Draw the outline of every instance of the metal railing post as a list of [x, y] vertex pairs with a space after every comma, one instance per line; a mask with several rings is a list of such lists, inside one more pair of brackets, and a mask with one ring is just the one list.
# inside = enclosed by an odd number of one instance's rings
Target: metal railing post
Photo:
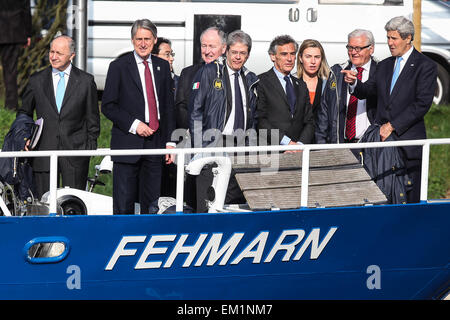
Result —
[[177, 169], [176, 190], [176, 212], [179, 213], [183, 212], [183, 203], [184, 181], [184, 171], [185, 157], [185, 153], [184, 151], [180, 151], [177, 155]]
[[58, 167], [58, 157], [55, 153], [50, 156], [50, 174], [49, 189], [50, 193], [49, 202], [49, 210], [50, 214], [55, 215], [56, 215], [57, 211], [57, 197], [56, 193], [57, 189]]
[[422, 147], [422, 159], [421, 178], [420, 201], [427, 201], [428, 197], [428, 183], [429, 165], [430, 147], [430, 143], [426, 141]]
[[301, 207], [307, 207], [308, 202], [309, 172], [309, 166], [310, 150], [307, 146], [307, 148], [303, 149], [302, 160], [302, 171], [301, 192]]

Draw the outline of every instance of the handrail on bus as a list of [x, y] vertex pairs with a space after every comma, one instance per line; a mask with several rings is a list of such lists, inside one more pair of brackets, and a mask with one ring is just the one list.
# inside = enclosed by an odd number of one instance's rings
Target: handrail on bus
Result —
[[438, 139], [431, 139], [377, 142], [370, 142], [351, 144], [321, 144], [261, 146], [229, 147], [195, 148], [155, 149], [130, 149], [114, 150], [108, 149], [86, 150], [68, 150], [17, 152], [0, 152], [0, 158], [11, 157], [50, 157], [50, 190], [49, 205], [50, 213], [57, 213], [57, 200], [56, 196], [57, 184], [57, 169], [58, 157], [77, 156], [96, 156], [143, 155], [155, 155], [176, 154], [177, 168], [176, 203], [176, 212], [182, 212], [183, 208], [183, 203], [185, 156], [188, 154], [205, 153], [218, 154], [231, 153], [297, 151], [303, 151], [302, 160], [301, 202], [300, 206], [306, 209], [308, 200], [309, 168], [309, 158], [311, 150], [352, 149], [389, 147], [412, 146], [422, 146], [422, 175], [421, 182], [420, 201], [427, 201], [430, 146], [437, 145], [450, 144], [450, 138], [440, 138]]

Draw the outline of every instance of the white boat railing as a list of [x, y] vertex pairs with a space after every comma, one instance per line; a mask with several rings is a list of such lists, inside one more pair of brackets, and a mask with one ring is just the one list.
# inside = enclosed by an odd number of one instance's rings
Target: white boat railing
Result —
[[223, 155], [225, 153], [248, 153], [290, 151], [302, 150], [302, 172], [303, 170], [301, 185], [301, 207], [307, 207], [308, 199], [309, 169], [309, 165], [310, 151], [315, 150], [338, 149], [353, 149], [408, 146], [422, 146], [422, 172], [420, 198], [421, 201], [427, 201], [429, 164], [430, 146], [437, 145], [450, 144], [450, 138], [442, 138], [438, 139], [431, 139], [381, 142], [334, 144], [318, 144], [277, 146], [261, 146], [231, 147], [221, 148], [217, 147], [209, 148], [185, 148], [163, 149], [137, 149], [115, 150], [106, 149], [88, 150], [72, 150], [16, 152], [0, 152], [0, 158], [9, 157], [50, 157], [50, 182], [49, 213], [57, 213], [57, 200], [56, 196], [57, 184], [57, 169], [58, 157], [87, 156], [96, 156], [143, 155], [155, 155], [176, 154], [177, 170], [176, 201], [176, 212], [183, 212], [184, 173], [186, 155], [191, 154], [202, 153]]

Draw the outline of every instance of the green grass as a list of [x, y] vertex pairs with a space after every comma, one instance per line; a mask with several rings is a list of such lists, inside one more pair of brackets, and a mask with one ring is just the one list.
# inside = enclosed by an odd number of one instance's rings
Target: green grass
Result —
[[[108, 119], [100, 112], [100, 124], [101, 130], [100, 135], [97, 141], [97, 148], [110, 148], [110, 138], [111, 134], [112, 122]], [[97, 185], [94, 190], [98, 193], [106, 195], [112, 196], [112, 174], [100, 174], [99, 182], [100, 181], [106, 184], [103, 186]], [[93, 157], [90, 162], [89, 177], [93, 178], [95, 175], [95, 165], [99, 164], [104, 157]]]
[[[430, 147], [430, 156], [428, 197], [429, 199], [450, 198], [450, 145], [436, 145]], [[425, 117], [425, 121], [427, 130], [427, 138], [450, 138], [450, 105], [445, 105], [443, 106], [433, 106]]]
[[[4, 100], [0, 99], [0, 147], [3, 146], [3, 140], [15, 118], [16, 114], [14, 112], [4, 109], [3, 101]], [[100, 120], [101, 130], [100, 135], [97, 141], [98, 148], [109, 148], [110, 142], [110, 135], [112, 124], [103, 114], [100, 114]], [[106, 195], [112, 195], [112, 175], [108, 174], [100, 174], [100, 181], [106, 184], [103, 186], [97, 185], [94, 190], [98, 193]], [[92, 157], [91, 159], [89, 171], [89, 177], [93, 178], [95, 175], [95, 165], [99, 164], [103, 157]]]
[[[450, 198], [450, 145], [431, 146], [428, 199]], [[450, 105], [438, 106], [433, 105], [425, 118], [428, 138], [450, 138]], [[2, 94], [0, 91], [0, 146], [2, 146], [4, 137], [15, 118], [15, 113], [4, 109]], [[98, 140], [98, 148], [109, 148], [110, 142], [111, 122], [101, 114], [101, 131]], [[95, 192], [107, 195], [112, 195], [112, 175], [101, 175], [99, 180], [105, 183], [105, 186], [96, 186]], [[100, 163], [102, 157], [93, 157], [90, 164], [89, 177], [94, 177], [95, 171], [95, 165]]]

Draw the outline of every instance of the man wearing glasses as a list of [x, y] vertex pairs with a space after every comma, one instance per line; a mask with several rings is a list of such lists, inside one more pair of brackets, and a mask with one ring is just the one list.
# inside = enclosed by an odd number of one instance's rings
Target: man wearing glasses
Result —
[[[348, 71], [341, 71], [345, 74], [344, 79], [357, 97], [364, 98], [377, 94], [377, 104], [376, 123], [380, 125], [379, 132], [379, 137], [382, 142], [389, 138], [395, 140], [405, 140], [426, 139], [426, 130], [424, 118], [431, 106], [436, 87], [437, 69], [436, 63], [415, 49], [412, 43], [415, 32], [413, 22], [402, 16], [392, 18], [385, 24], [388, 46], [392, 56], [378, 63], [376, 75], [365, 83], [356, 77]], [[410, 180], [408, 184], [407, 197], [407, 203], [420, 202], [422, 146], [402, 146], [401, 150], [405, 161], [406, 170]]]
[[348, 34], [348, 43], [346, 47], [348, 54], [349, 60], [342, 64], [337, 64], [332, 67], [330, 75], [326, 84], [318, 113], [315, 134], [316, 143], [351, 143], [358, 142], [368, 127], [374, 120], [377, 102], [376, 95], [371, 96], [366, 99], [358, 99], [349, 93], [348, 86], [340, 70], [352, 70], [363, 83], [375, 74], [377, 63], [373, 60], [372, 55], [374, 51], [374, 38], [372, 33], [367, 30], [357, 29]]
[[[254, 90], [258, 77], [244, 66], [249, 57], [252, 45], [252, 41], [249, 35], [238, 29], [228, 35], [226, 43], [226, 59], [223, 64], [216, 60], [201, 67], [194, 78], [193, 88], [189, 105], [190, 114], [189, 129], [191, 133], [194, 147], [225, 147], [242, 146], [245, 142], [245, 132], [249, 129], [254, 128], [256, 97]], [[197, 212], [206, 212], [207, 191], [213, 180], [212, 166], [205, 166], [197, 179]], [[245, 203], [245, 199], [238, 185], [233, 170], [227, 190], [225, 203]]]
[[171, 74], [172, 78], [174, 81], [174, 90], [175, 92], [174, 97], [176, 94], [176, 90], [178, 82], [179, 76], [175, 74], [173, 67], [173, 63], [175, 55], [175, 53], [172, 49], [172, 44], [170, 40], [166, 38], [162, 37], [157, 37], [157, 41], [152, 50], [152, 54], [157, 56], [160, 58], [165, 60], [169, 62], [170, 66]]

